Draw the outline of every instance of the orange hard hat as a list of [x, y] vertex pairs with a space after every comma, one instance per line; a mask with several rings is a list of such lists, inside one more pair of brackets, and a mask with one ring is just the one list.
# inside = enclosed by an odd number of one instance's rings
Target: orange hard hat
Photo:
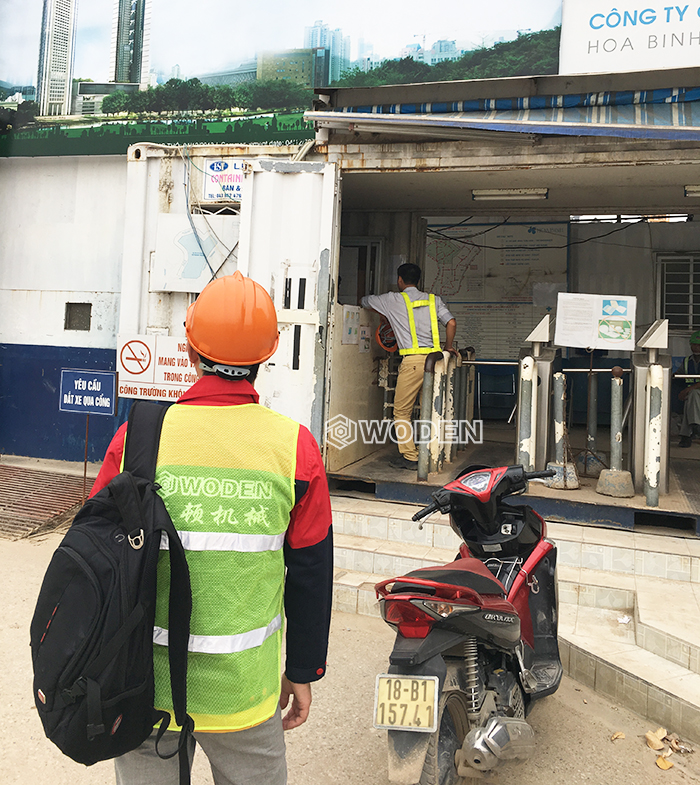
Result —
[[270, 295], [260, 284], [236, 271], [233, 275], [229, 275], [210, 282], [187, 311], [185, 326], [189, 343], [199, 355], [220, 364], [231, 366], [247, 366], [259, 364], [270, 358], [277, 348], [279, 340], [276, 311]]

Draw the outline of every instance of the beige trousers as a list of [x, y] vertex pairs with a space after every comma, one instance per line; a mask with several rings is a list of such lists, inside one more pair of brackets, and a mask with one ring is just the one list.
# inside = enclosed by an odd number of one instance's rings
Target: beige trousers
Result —
[[422, 390], [426, 354], [418, 355], [405, 355], [400, 363], [394, 401], [394, 423], [399, 450], [403, 457], [414, 462], [418, 459], [418, 451], [413, 439], [412, 420], [412, 413], [418, 393]]

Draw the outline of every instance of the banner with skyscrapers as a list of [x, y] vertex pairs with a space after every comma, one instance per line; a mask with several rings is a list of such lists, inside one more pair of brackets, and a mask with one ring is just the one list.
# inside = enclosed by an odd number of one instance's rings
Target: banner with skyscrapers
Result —
[[[292, 5], [275, 0], [262, 11], [253, 6], [201, 0], [195, 5], [178, 0], [25, 0], [21, 16], [13, 13], [14, 0], [0, 0], [0, 25], [5, 34], [0, 61], [0, 132], [12, 133], [14, 142], [34, 151], [60, 136], [67, 151], [78, 146], [69, 140], [76, 137], [111, 151], [134, 140], [124, 129], [114, 128], [114, 122], [137, 124], [148, 138], [185, 134], [190, 142], [214, 135], [211, 141], [261, 141], [297, 141], [311, 134], [301, 118], [304, 110], [310, 107], [314, 92], [326, 87], [494, 77], [558, 72], [562, 0], [535, 0], [527, 4], [512, 0], [477, 8], [460, 0], [437, 0], [427, 17], [424, 4], [413, 0], [379, 4], [364, 0], [352, 4], [311, 0]], [[0, 138], [0, 154], [13, 154], [8, 140]], [[274, 123], [259, 114], [272, 111], [277, 115]]]

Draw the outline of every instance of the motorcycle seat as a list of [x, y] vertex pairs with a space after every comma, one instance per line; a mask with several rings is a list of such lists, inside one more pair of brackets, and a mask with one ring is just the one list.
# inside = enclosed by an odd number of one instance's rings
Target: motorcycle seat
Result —
[[428, 587], [412, 584], [409, 579], [414, 578], [471, 589], [479, 594], [488, 594], [507, 595], [504, 586], [488, 569], [480, 560], [472, 557], [458, 559], [448, 565], [419, 568], [408, 573], [397, 580], [392, 589], [391, 594], [410, 591], [414, 588], [419, 591], [425, 591]]

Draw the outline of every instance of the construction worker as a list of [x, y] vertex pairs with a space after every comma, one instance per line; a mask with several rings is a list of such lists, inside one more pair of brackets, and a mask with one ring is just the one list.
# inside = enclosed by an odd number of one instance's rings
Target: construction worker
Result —
[[445, 326], [446, 333], [445, 350], [456, 355], [453, 343], [456, 331], [456, 321], [439, 296], [420, 291], [417, 287], [421, 277], [421, 270], [416, 264], [401, 264], [397, 271], [397, 283], [399, 291], [366, 296], [361, 299], [362, 307], [375, 311], [388, 319], [396, 338], [402, 359], [399, 370], [394, 399], [394, 427], [400, 455], [390, 461], [392, 465], [398, 468], [417, 470], [418, 452], [414, 441], [411, 415], [419, 392], [422, 388], [426, 355], [441, 350], [438, 321]]
[[[210, 282], [187, 312], [186, 329], [189, 356], [199, 379], [166, 413], [160, 439], [156, 475], [165, 505], [184, 544], [190, 572], [193, 598], [188, 664], [187, 708], [196, 723], [191, 757], [197, 744], [209, 758], [215, 785], [283, 785], [287, 781], [283, 730], [295, 728], [306, 720], [311, 702], [311, 684], [325, 674], [332, 591], [332, 539], [330, 497], [321, 456], [313, 436], [305, 427], [260, 405], [253, 384], [260, 364], [271, 358], [278, 345], [277, 315], [270, 296], [260, 285], [238, 273]], [[115, 760], [117, 785], [177, 785], [177, 756], [165, 761], [155, 754], [155, 732], [141, 747]], [[154, 638], [155, 708], [172, 712], [168, 665], [167, 634], [167, 601], [158, 602]], [[123, 425], [112, 440], [91, 494], [98, 492], [120, 471], [126, 430]], [[285, 672], [281, 674], [282, 606], [287, 618]], [[172, 742], [158, 745], [161, 752], [176, 748], [177, 734], [168, 730]], [[291, 709], [281, 717], [291, 697]]]
[[680, 370], [681, 374], [696, 374], [699, 378], [693, 379], [685, 379], [686, 386], [679, 394], [679, 399], [684, 402], [683, 416], [681, 425], [679, 447], [691, 447], [693, 436], [700, 436], [700, 329], [691, 335], [689, 339], [691, 354], [685, 357]]

